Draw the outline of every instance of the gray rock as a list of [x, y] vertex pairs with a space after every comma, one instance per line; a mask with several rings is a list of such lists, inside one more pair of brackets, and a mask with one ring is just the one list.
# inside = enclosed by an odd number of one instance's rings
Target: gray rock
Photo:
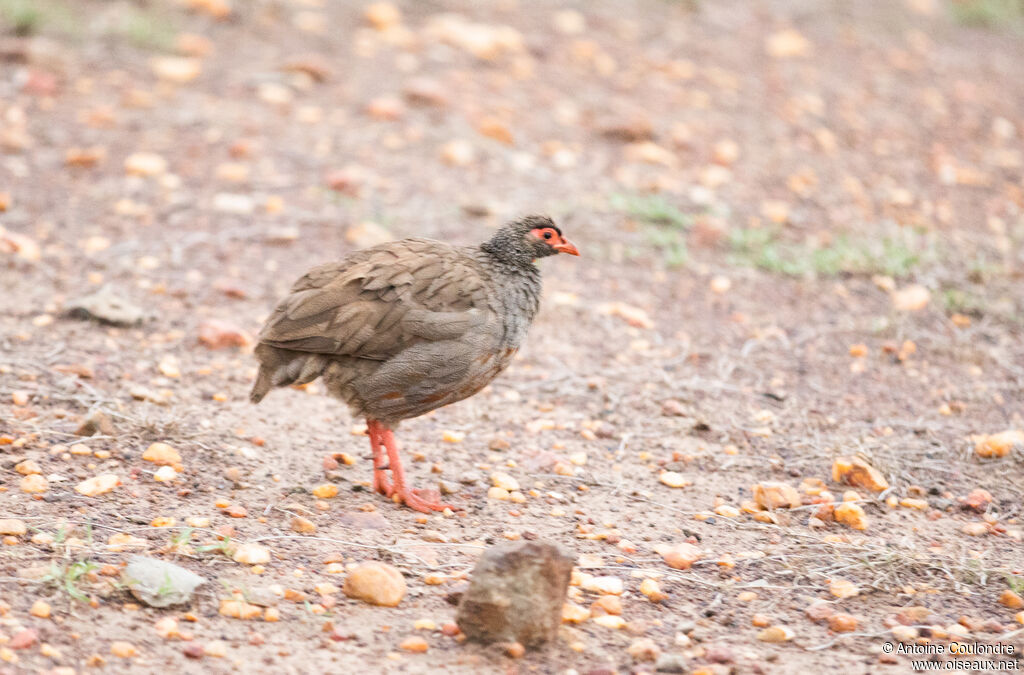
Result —
[[469, 588], [462, 596], [455, 621], [469, 639], [482, 642], [518, 642], [526, 646], [534, 646], [554, 638], [558, 630], [574, 559], [554, 543], [539, 541], [523, 541], [493, 547], [484, 552], [473, 571]]
[[655, 666], [656, 672], [671, 673], [685, 673], [688, 669], [688, 663], [686, 657], [680, 654], [670, 653], [664, 653], [658, 657]]
[[157, 559], [140, 556], [133, 556], [122, 573], [122, 580], [136, 598], [153, 607], [162, 607], [189, 602], [195, 588], [206, 582], [206, 579], [178, 565]]
[[117, 326], [130, 326], [140, 324], [147, 316], [142, 309], [120, 296], [107, 285], [98, 291], [73, 301], [66, 310], [66, 315], [73, 318], [91, 319], [104, 323]]

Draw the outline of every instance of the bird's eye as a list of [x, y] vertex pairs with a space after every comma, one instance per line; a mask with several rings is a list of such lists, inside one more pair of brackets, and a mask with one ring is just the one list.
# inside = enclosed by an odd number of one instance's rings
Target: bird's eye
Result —
[[545, 231], [543, 234], [543, 238], [547, 240], [551, 239], [552, 235], [553, 234], [549, 231]]

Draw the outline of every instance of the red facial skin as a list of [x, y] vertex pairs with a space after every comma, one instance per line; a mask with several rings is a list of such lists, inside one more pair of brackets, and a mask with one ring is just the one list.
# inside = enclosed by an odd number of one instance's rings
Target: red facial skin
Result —
[[580, 255], [578, 249], [569, 241], [563, 237], [554, 228], [547, 227], [543, 228], [536, 228], [531, 230], [531, 234], [539, 239], [547, 241], [551, 247], [558, 252], [576, 256]]

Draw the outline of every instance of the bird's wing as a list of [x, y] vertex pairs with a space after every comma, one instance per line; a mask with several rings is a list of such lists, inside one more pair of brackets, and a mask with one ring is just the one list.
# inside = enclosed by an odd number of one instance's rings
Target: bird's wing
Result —
[[417, 239], [409, 239], [359, 251], [338, 262], [316, 267], [295, 283], [290, 293], [276, 307], [259, 336], [261, 342], [285, 349], [386, 361], [415, 343], [456, 339], [475, 326], [484, 325], [489, 311], [485, 282], [478, 268], [461, 251], [441, 242]]

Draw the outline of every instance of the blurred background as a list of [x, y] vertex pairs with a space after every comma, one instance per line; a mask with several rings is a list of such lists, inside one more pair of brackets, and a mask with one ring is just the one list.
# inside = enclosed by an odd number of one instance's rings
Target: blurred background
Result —
[[900, 279], [919, 278], [950, 312], [990, 312], [1020, 319], [1020, 300], [1004, 288], [1021, 271], [1023, 3], [1018, 0], [782, 1], [450, 2], [368, 3], [333, 0], [0, 0], [2, 28], [2, 221], [8, 230], [72, 259], [92, 261], [59, 271], [77, 284], [88, 271], [114, 276], [127, 266], [156, 282], [206, 256], [245, 266], [278, 265], [260, 252], [267, 245], [289, 246], [301, 265], [392, 237], [425, 235], [475, 243], [499, 222], [535, 210], [556, 216], [586, 247], [589, 260], [659, 270], [733, 274], [733, 268], [760, 270], [774, 277], [821, 279], [863, 274], [890, 290]]

